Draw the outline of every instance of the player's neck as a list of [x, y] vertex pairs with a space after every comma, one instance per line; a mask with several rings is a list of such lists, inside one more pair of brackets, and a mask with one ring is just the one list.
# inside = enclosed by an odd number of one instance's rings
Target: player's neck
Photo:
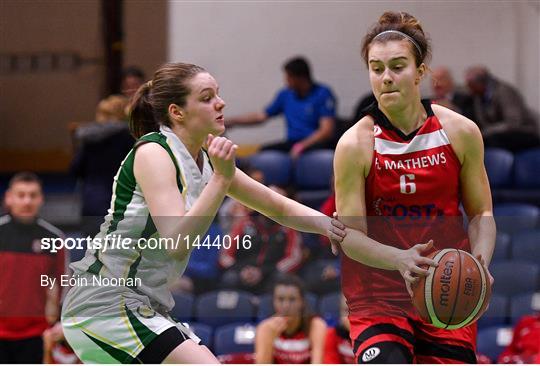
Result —
[[407, 135], [421, 127], [427, 118], [427, 113], [419, 98], [416, 102], [406, 104], [405, 108], [393, 109], [387, 109], [381, 108], [381, 110], [392, 124], [393, 125]]
[[172, 130], [185, 146], [189, 153], [196, 162], [199, 156], [199, 154], [204, 143], [204, 138], [202, 137], [198, 138], [194, 136], [182, 127], [176, 125], [172, 127]]

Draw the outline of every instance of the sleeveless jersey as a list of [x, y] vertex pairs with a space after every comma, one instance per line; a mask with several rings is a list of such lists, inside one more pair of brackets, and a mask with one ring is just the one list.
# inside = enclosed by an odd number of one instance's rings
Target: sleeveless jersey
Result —
[[309, 364], [311, 357], [311, 344], [308, 336], [301, 328], [298, 331], [291, 335], [280, 334], [274, 341], [273, 363], [280, 364]]
[[[70, 265], [76, 275], [88, 273], [116, 279], [140, 279], [140, 284], [135, 290], [149, 297], [154, 307], [168, 311], [175, 305], [168, 287], [169, 282], [182, 274], [187, 266], [189, 255], [181, 261], [172, 259], [168, 254], [164, 244], [161, 249], [143, 248], [135, 243], [141, 238], [158, 238], [157, 230], [153, 222], [144, 196], [134, 176], [134, 159], [137, 146], [144, 143], [157, 143], [167, 151], [174, 164], [176, 170], [178, 187], [184, 199], [186, 212], [190, 209], [212, 176], [213, 170], [207, 155], [203, 153], [203, 165], [202, 174], [194, 160], [182, 142], [168, 127], [162, 126], [159, 132], [153, 132], [142, 136], [135, 146], [123, 161], [114, 179], [111, 206], [98, 234], [93, 240], [101, 239], [103, 244], [104, 237], [127, 239], [132, 243], [128, 249], [118, 247], [101, 249], [88, 248], [83, 259]], [[179, 245], [186, 245], [183, 241], [179, 239]], [[186, 234], [180, 234], [182, 239]]]
[[[446, 248], [455, 248], [470, 251], [461, 213], [459, 209], [460, 199], [460, 175], [461, 165], [442, 126], [433, 112], [429, 101], [422, 101], [427, 113], [427, 119], [419, 129], [407, 136], [393, 126], [383, 113], [374, 104], [367, 112], [374, 120], [374, 153], [369, 173], [366, 179], [365, 193], [368, 229], [368, 236], [384, 244], [407, 249], [419, 243], [425, 243], [431, 239], [434, 239], [434, 250]], [[388, 311], [384, 304], [393, 304], [397, 308], [406, 311], [412, 310], [412, 305], [402, 277], [398, 271], [382, 270], [367, 266], [343, 256], [342, 275], [343, 287], [349, 308], [357, 314], [380, 315], [379, 310]]]

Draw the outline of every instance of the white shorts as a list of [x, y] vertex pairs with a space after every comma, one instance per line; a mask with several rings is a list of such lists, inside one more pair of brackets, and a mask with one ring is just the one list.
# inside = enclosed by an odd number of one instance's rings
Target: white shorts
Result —
[[98, 287], [87, 286], [71, 288], [64, 301], [61, 321], [66, 339], [81, 361], [85, 363], [130, 363], [134, 361], [142, 350], [160, 334], [173, 327], [177, 327], [185, 337], [193, 340], [198, 344], [200, 340], [193, 332], [183, 325], [175, 322], [166, 314], [161, 314], [152, 308], [149, 298], [126, 287]]

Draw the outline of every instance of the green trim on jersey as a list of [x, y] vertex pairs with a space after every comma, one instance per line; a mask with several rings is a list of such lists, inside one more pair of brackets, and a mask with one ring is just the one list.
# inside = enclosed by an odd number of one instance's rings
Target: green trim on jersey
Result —
[[[135, 143], [134, 147], [128, 154], [122, 163], [120, 168], [114, 180], [114, 187], [112, 207], [113, 212], [112, 219], [106, 232], [106, 235], [110, 234], [117, 230], [118, 224], [124, 219], [124, 215], [129, 204], [132, 200], [137, 184], [134, 174], [134, 162], [136, 149], [146, 143], [157, 143], [165, 149], [171, 158], [176, 170], [177, 184], [181, 194], [184, 189], [181, 179], [181, 172], [177, 161], [170, 147], [167, 143], [167, 138], [162, 133], [154, 132], [143, 136]], [[88, 268], [88, 272], [98, 276], [104, 265], [99, 258], [100, 251], [96, 250], [94, 254], [96, 260]], [[148, 218], [141, 237], [147, 238], [158, 231], [149, 213]], [[140, 262], [140, 255], [135, 262], [130, 267], [129, 274], [129, 278], [134, 278], [137, 271], [137, 267]]]
[[128, 316], [130, 323], [139, 339], [145, 347], [153, 340], [159, 335], [155, 333], [149, 328], [140, 321], [130, 310], [125, 304], [124, 306], [125, 310]]
[[98, 339], [93, 337], [87, 333], [83, 330], [82, 332], [104, 351], [120, 363], [133, 363], [134, 358], [126, 352], [122, 350], [116, 348]]

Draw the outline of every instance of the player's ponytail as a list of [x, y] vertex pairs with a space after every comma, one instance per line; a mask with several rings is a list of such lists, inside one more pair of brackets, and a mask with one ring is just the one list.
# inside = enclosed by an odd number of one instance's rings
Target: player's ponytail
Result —
[[159, 130], [159, 125], [155, 119], [153, 109], [151, 98], [152, 81], [149, 81], [140, 86], [136, 93], [133, 97], [130, 108], [130, 131], [135, 138], [139, 138], [147, 133]]
[[161, 66], [155, 73], [152, 80], [142, 85], [133, 97], [130, 110], [130, 131], [137, 139], [150, 132], [159, 131], [159, 125], [172, 126], [174, 122], [170, 120], [168, 109], [171, 104], [175, 104], [181, 107], [185, 106], [186, 100], [191, 91], [189, 81], [199, 73], [206, 72], [204, 68], [196, 65], [183, 63], [169, 63]]

